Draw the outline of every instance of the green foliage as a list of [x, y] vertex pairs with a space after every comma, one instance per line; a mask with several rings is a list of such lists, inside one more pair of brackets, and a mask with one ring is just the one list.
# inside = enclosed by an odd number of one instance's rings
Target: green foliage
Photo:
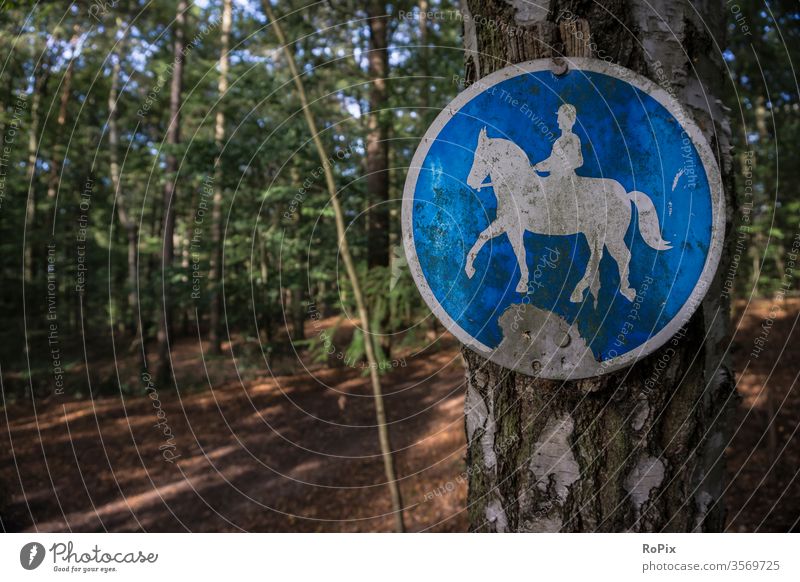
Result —
[[[781, 289], [792, 292], [798, 289], [797, 276], [787, 277], [785, 269], [786, 256], [800, 232], [800, 195], [796, 186], [800, 181], [800, 166], [790, 161], [800, 147], [800, 107], [794, 63], [800, 59], [800, 11], [796, 2], [781, 0], [770, 3], [769, 8], [760, 2], [742, 3], [730, 12], [729, 46], [724, 55], [731, 71], [734, 93], [730, 96], [736, 157], [736, 189], [740, 212], [733, 218], [738, 228], [747, 234], [747, 249], [741, 254], [735, 289], [741, 295], [747, 295], [752, 289], [761, 294], [771, 294]], [[741, 218], [749, 211], [750, 224], [745, 224]]]
[[[4, 160], [0, 215], [3, 282], [0, 303], [5, 313], [26, 315], [9, 319], [0, 332], [4, 370], [20, 368], [19, 387], [30, 381], [52, 394], [49, 324], [55, 322], [63, 362], [84, 362], [84, 343], [92, 358], [136, 353], [139, 324], [147, 354], [151, 354], [165, 298], [174, 310], [172, 342], [206, 333], [213, 291], [223, 291], [226, 332], [260, 339], [274, 353], [290, 353], [289, 338], [320, 362], [328, 357], [318, 332], [303, 340], [297, 330], [308, 318], [311, 301], [325, 314], [353, 317], [352, 293], [341, 266], [333, 217], [324, 180], [285, 62], [258, 3], [234, 5], [230, 47], [229, 90], [222, 98], [217, 94], [220, 2], [192, 6], [186, 16], [183, 85], [179, 145], [167, 145], [176, 3], [137, 2], [91, 4], [7, 2], [0, 14], [0, 50], [5, 58], [0, 85], [0, 130], [13, 141]], [[370, 203], [364, 173], [370, 85], [367, 65], [368, 29], [359, 3], [325, 3], [311, 7], [289, 0], [279, 8], [299, 64], [332, 166], [349, 225], [348, 240], [363, 276], [374, 329], [392, 338], [375, 346], [382, 360], [388, 360], [387, 349], [414, 340], [414, 319], [425, 311], [406, 269], [366, 269], [365, 210]], [[404, 1], [388, 7], [391, 68], [387, 82], [392, 167], [406, 168], [419, 138], [434, 114], [456, 93], [450, 78], [462, 68], [458, 21], [430, 22], [427, 43], [447, 49], [431, 62], [419, 45], [419, 21], [395, 17], [399, 10], [410, 11], [416, 4]], [[221, 286], [208, 281], [214, 249], [211, 197], [216, 178], [221, 182], [225, 272]], [[119, 134], [120, 190], [116, 193], [112, 185], [108, 103], [113, 64], [118, 58], [120, 69], [116, 118]], [[165, 186], [175, 177], [178, 182], [169, 206], [175, 217], [174, 260], [165, 266], [162, 259]], [[124, 202], [134, 229], [137, 306], [128, 306], [128, 234], [117, 210]], [[342, 358], [355, 363], [363, 358], [364, 336], [356, 330]], [[48, 246], [51, 242], [54, 279], [53, 320], [48, 319]], [[215, 140], [215, 116], [220, 108], [225, 114], [226, 139], [220, 151]], [[405, 176], [401, 170], [391, 170], [391, 198], [399, 198]], [[168, 155], [178, 159], [178, 175], [169, 177], [164, 170]], [[393, 240], [400, 236], [396, 218], [390, 227]], [[439, 8], [454, 8], [453, 0], [444, 0]], [[425, 102], [430, 108], [418, 111], [412, 104]], [[53, 182], [58, 187], [56, 196], [47, 195]]]
[[[0, 186], [1, 307], [8, 315], [0, 334], [4, 370], [25, 370], [19, 381], [51, 385], [48, 293], [52, 291], [59, 346], [64, 363], [85, 361], [84, 350], [128, 353], [138, 325], [150, 355], [165, 296], [175, 311], [171, 338], [176, 341], [206, 333], [213, 292], [224, 293], [225, 332], [261, 339], [273, 353], [291, 353], [292, 343], [314, 361], [331, 360], [319, 331], [300, 333], [315, 309], [326, 318], [357, 320], [350, 283], [344, 275], [330, 201], [321, 169], [276, 39], [258, 3], [234, 4], [228, 92], [217, 95], [220, 2], [192, 5], [186, 18], [180, 145], [166, 145], [173, 64], [174, 4], [137, 1], [118, 4], [89, 16], [87, 4], [7, 2], [0, 14], [0, 53], [5, 57], [0, 86], [0, 131], [5, 145]], [[419, 139], [436, 114], [459, 91], [452, 79], [463, 71], [460, 20], [442, 17], [428, 22], [426, 46], [421, 44], [419, 19], [399, 16], [418, 7], [407, 0], [388, 5], [390, 64], [384, 109], [389, 126], [390, 265], [366, 269], [369, 194], [365, 177], [370, 87], [368, 68], [369, 33], [362, 4], [348, 1], [307, 6], [288, 0], [280, 8], [326, 148], [348, 224], [347, 238], [362, 278], [378, 352], [384, 363], [428, 332], [419, 323], [431, 315], [420, 299], [400, 249], [399, 201], [407, 168]], [[735, 225], [748, 236], [734, 290], [747, 294], [758, 276], [757, 292], [770, 294], [785, 284], [784, 263], [800, 225], [800, 165], [786, 162], [800, 147], [800, 108], [792, 63], [800, 60], [800, 18], [796, 3], [782, 0], [765, 9], [757, 3], [740, 3], [751, 34], [743, 34], [740, 21], [730, 17], [730, 43], [725, 54], [738, 92], [730, 95], [738, 171], [736, 186], [741, 210], [747, 187], [752, 190], [752, 223]], [[162, 266], [164, 188], [172, 178], [164, 170], [168, 155], [178, 159], [177, 188], [169, 206], [176, 218], [173, 264]], [[120, 192], [112, 188], [108, 101], [114, 60], [121, 66], [116, 118], [119, 129]], [[212, 197], [215, 185], [221, 186], [224, 272], [220, 286], [208, 282], [215, 247], [212, 232]], [[118, 213], [120, 200], [126, 203], [135, 234], [136, 308], [128, 306], [128, 235]], [[357, 362], [364, 358], [364, 336], [356, 329], [343, 347], [342, 361]], [[224, 110], [226, 138], [220, 150], [215, 139], [215, 117]], [[441, 15], [459, 8], [454, 0], [429, 3]], [[745, 177], [747, 152], [752, 152], [752, 180]]]

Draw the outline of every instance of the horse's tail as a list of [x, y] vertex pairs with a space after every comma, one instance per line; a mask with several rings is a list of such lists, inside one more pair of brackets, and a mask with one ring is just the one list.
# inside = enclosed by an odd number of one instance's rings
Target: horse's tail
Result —
[[651, 200], [646, 194], [638, 191], [634, 191], [627, 194], [629, 198], [635, 205], [638, 212], [640, 233], [647, 244], [651, 247], [657, 250], [668, 250], [672, 248], [670, 242], [664, 240], [661, 235], [661, 231], [658, 216]]

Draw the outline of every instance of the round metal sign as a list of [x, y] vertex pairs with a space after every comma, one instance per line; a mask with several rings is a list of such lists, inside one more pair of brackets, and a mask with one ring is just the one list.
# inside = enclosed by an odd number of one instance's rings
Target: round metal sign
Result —
[[407, 259], [418, 288], [435, 315], [462, 343], [498, 364], [529, 375], [555, 379], [580, 379], [616, 370], [659, 348], [681, 329], [704, 297], [719, 261], [724, 233], [724, 200], [719, 172], [712, 151], [698, 128], [668, 91], [627, 69], [598, 60], [574, 58], [566, 75], [553, 74], [549, 58], [508, 67], [480, 80], [456, 97], [434, 121], [415, 153], [404, 189], [402, 224]]

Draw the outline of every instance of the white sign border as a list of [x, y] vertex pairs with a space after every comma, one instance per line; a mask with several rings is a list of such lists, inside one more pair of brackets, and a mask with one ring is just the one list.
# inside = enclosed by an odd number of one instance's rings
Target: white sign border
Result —
[[[624, 67], [601, 60], [588, 58], [565, 58], [571, 74], [586, 71], [607, 75], [631, 84], [657, 101], [678, 120], [683, 120], [683, 129], [690, 138], [700, 157], [709, 185], [712, 204], [712, 232], [705, 265], [691, 294], [674, 318], [655, 335], [638, 347], [619, 356], [598, 363], [596, 374], [586, 373], [561, 374], [554, 376], [539, 375], [544, 378], [555, 380], [577, 380], [616, 371], [659, 349], [685, 325], [705, 297], [716, 272], [722, 252], [725, 226], [725, 199], [723, 194], [721, 177], [714, 154], [698, 126], [676, 99], [656, 83]], [[523, 74], [551, 70], [553, 60], [548, 58], [524, 62], [506, 67], [479, 80], [455, 97], [436, 118], [426, 132], [412, 159], [404, 187], [401, 219], [403, 243], [410, 271], [423, 298], [433, 313], [458, 340], [480, 355], [505, 368], [529, 375], [521, 366], [512, 366], [495, 358], [496, 351], [474, 338], [453, 320], [435, 297], [424, 275], [416, 252], [413, 235], [413, 204], [418, 177], [431, 146], [443, 128], [458, 111], [478, 95], [497, 84]]]

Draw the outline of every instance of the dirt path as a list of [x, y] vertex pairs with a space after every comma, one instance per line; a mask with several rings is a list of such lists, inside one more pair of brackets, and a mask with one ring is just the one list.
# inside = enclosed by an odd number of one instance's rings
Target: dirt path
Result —
[[728, 500], [729, 531], [768, 531], [783, 532], [800, 530], [800, 437], [800, 386], [797, 381], [800, 370], [800, 299], [794, 298], [783, 301], [759, 300], [748, 305], [743, 302], [737, 305], [734, 321], [738, 326], [733, 345], [733, 356], [737, 371], [738, 393], [741, 397], [733, 421], [734, 436], [726, 451], [731, 480]]
[[[269, 380], [238, 379], [237, 370], [224, 359], [207, 363], [213, 389], [159, 393], [157, 401], [149, 397], [105, 397], [90, 401], [44, 401], [7, 407], [0, 417], [0, 480], [7, 488], [11, 503], [3, 529], [57, 531], [389, 531], [393, 525], [375, 435], [373, 411], [368, 385], [358, 369], [315, 366], [310, 374], [278, 375]], [[741, 318], [733, 350], [741, 396], [734, 421], [738, 429], [727, 451], [732, 478], [728, 498], [731, 531], [788, 531], [800, 517], [800, 452], [797, 435], [799, 402], [796, 381], [800, 358], [797, 322], [800, 300], [786, 301], [777, 312], [759, 357], [751, 355], [774, 304], [759, 300]], [[465, 531], [463, 371], [457, 348], [452, 342], [433, 354], [414, 358], [384, 377], [392, 434], [410, 530]], [[197, 346], [188, 341], [175, 348], [179, 376], [194, 387], [208, 383]]]
[[[36, 408], [8, 407], [11, 430], [0, 420], [1, 481], [9, 486], [12, 500], [8, 529], [38, 529], [46, 531], [176, 531], [256, 530], [261, 531], [387, 531], [392, 523], [374, 424], [374, 414], [368, 384], [358, 369], [319, 367], [310, 375], [277, 376], [269, 381], [239, 383], [234, 370], [223, 370], [215, 363], [211, 372], [214, 389], [189, 394], [159, 393], [157, 402], [148, 397], [104, 398], [94, 401], [36, 402]], [[454, 478], [463, 466], [463, 372], [459, 354], [452, 344], [432, 356], [410, 360], [407, 365], [385, 376], [393, 443], [396, 448], [409, 529], [464, 530], [464, 485], [454, 494], [425, 501], [425, 494]], [[188, 362], [194, 347], [189, 344], [177, 346], [178, 368]], [[203, 368], [196, 353], [193, 366]]]

